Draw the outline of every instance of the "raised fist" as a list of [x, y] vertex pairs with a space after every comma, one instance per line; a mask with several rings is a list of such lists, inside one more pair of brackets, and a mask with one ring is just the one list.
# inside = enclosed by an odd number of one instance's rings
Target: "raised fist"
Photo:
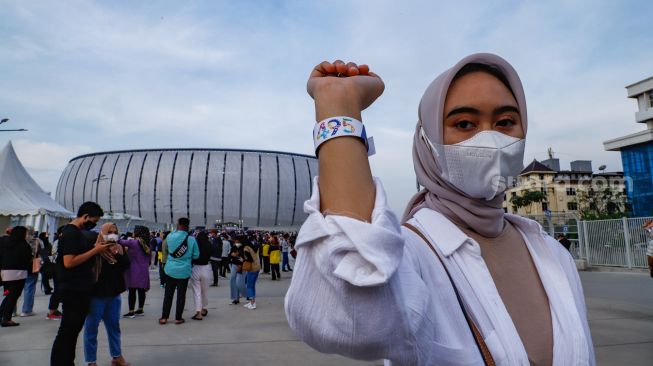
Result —
[[358, 65], [352, 62], [345, 64], [343, 61], [337, 60], [332, 63], [325, 61], [316, 66], [311, 73], [307, 83], [307, 90], [309, 95], [314, 99], [323, 98], [327, 98], [344, 95], [359, 107], [361, 111], [370, 106], [384, 91], [384, 84], [380, 77], [374, 73], [369, 71], [369, 66], [365, 65]]

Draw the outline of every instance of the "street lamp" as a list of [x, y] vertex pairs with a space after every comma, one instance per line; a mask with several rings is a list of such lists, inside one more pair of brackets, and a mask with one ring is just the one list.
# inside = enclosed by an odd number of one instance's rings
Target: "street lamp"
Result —
[[[3, 130], [0, 130], [0, 132], [20, 132], [29, 131], [26, 129], [7, 129]], [[5, 123], [9, 121], [9, 118], [2, 118], [4, 119], [0, 120], [0, 125]]]

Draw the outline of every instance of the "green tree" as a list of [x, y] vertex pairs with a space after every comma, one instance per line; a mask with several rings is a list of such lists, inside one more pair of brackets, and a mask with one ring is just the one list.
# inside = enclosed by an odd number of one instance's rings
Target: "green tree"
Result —
[[516, 211], [523, 206], [529, 214], [531, 210], [531, 205], [534, 203], [546, 202], [546, 194], [538, 190], [524, 190], [521, 195], [516, 195], [510, 198], [509, 202], [513, 205], [514, 212]]
[[582, 220], [592, 220], [613, 219], [627, 216], [628, 206], [627, 197], [619, 190], [614, 188], [608, 187], [603, 188], [590, 186], [589, 188], [577, 190], [576, 201], [578, 204], [578, 213]]

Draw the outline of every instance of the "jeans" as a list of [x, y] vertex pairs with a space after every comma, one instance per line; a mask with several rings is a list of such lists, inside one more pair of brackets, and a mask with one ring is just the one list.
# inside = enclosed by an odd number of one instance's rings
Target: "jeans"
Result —
[[35, 292], [36, 288], [36, 284], [38, 280], [38, 273], [33, 273], [28, 275], [26, 279], [25, 284], [23, 295], [23, 299], [22, 312], [25, 313], [29, 313], [33, 312], [34, 300]]
[[289, 260], [289, 253], [287, 252], [283, 252], [282, 255], [282, 269], [283, 271], [292, 270], [290, 267]]
[[92, 297], [90, 304], [90, 309], [84, 324], [84, 353], [86, 363], [95, 363], [97, 360], [97, 342], [98, 330], [100, 321], [103, 321], [107, 334], [109, 345], [110, 357], [115, 358], [121, 356], [121, 333], [119, 323], [121, 307], [121, 295], [114, 297]]
[[3, 284], [3, 291], [8, 292], [4, 298], [0, 306], [0, 314], [2, 318], [2, 322], [7, 322], [11, 321], [13, 311], [16, 306], [17, 301], [21, 294], [25, 283], [24, 279], [19, 280], [11, 281], [5, 281]]
[[78, 336], [84, 325], [85, 320], [89, 310], [89, 307], [92, 296], [91, 292], [85, 292], [69, 290], [62, 290], [61, 295], [63, 306], [63, 316], [55, 339], [52, 347], [51, 356], [51, 366], [74, 366], [75, 354]]
[[176, 289], [177, 291], [175, 320], [181, 320], [184, 311], [186, 294], [189, 280], [188, 278], [182, 279], [177, 279], [166, 275], [166, 281], [164, 299], [161, 319], [168, 319], [172, 306], [172, 299]]
[[245, 286], [244, 281], [244, 277], [242, 273], [237, 273], [237, 267], [235, 264], [231, 264], [231, 268], [230, 289], [232, 302], [233, 301], [239, 300], [240, 297], [246, 296]]
[[259, 272], [247, 272], [246, 276], [247, 278], [246, 284], [247, 290], [247, 296], [250, 300], [254, 300], [256, 296], [256, 287], [255, 287]]

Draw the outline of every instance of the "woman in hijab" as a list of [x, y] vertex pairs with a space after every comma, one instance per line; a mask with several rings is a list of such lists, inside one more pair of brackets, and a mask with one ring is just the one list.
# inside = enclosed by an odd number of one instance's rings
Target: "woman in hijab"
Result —
[[93, 296], [91, 300], [89, 312], [86, 318], [84, 326], [84, 353], [87, 366], [97, 366], [97, 339], [100, 321], [103, 321], [106, 329], [112, 366], [129, 366], [122, 355], [121, 346], [120, 316], [121, 306], [121, 295], [126, 289], [124, 277], [124, 272], [128, 269], [130, 264], [129, 259], [121, 245], [117, 244], [118, 237], [118, 227], [113, 223], [109, 222], [102, 225], [97, 241], [102, 240], [112, 246], [96, 258], [96, 275], [97, 279], [93, 289]]
[[360, 114], [383, 93], [384, 82], [365, 65], [323, 62], [314, 69], [308, 82], [308, 91], [315, 101], [317, 120], [314, 135], [320, 165], [313, 196], [304, 206], [309, 215], [296, 240], [297, 258], [294, 277], [286, 298], [286, 313], [291, 327], [303, 341], [320, 351], [366, 360], [385, 359], [393, 365], [595, 365], [581, 284], [572, 257], [534, 221], [503, 212], [504, 189], [523, 168], [524, 144], [528, 126], [524, 91], [518, 75], [508, 62], [493, 54], [476, 54], [466, 57], [436, 78], [428, 87], [420, 102], [413, 144], [413, 161], [418, 181], [423, 188], [409, 203], [401, 222], [389, 208], [381, 181], [372, 176], [367, 156], [370, 151]]
[[[150, 287], [149, 271], [150, 249], [149, 245], [150, 237], [150, 232], [148, 228], [143, 226], [136, 226], [134, 229], [134, 237], [119, 240], [118, 243], [127, 248], [127, 251], [131, 265], [125, 273], [125, 280], [128, 291], [128, 301], [129, 311], [123, 317], [132, 318], [144, 315], [144, 308], [146, 293]], [[135, 309], [137, 293], [138, 295], [138, 303], [139, 307]]]

